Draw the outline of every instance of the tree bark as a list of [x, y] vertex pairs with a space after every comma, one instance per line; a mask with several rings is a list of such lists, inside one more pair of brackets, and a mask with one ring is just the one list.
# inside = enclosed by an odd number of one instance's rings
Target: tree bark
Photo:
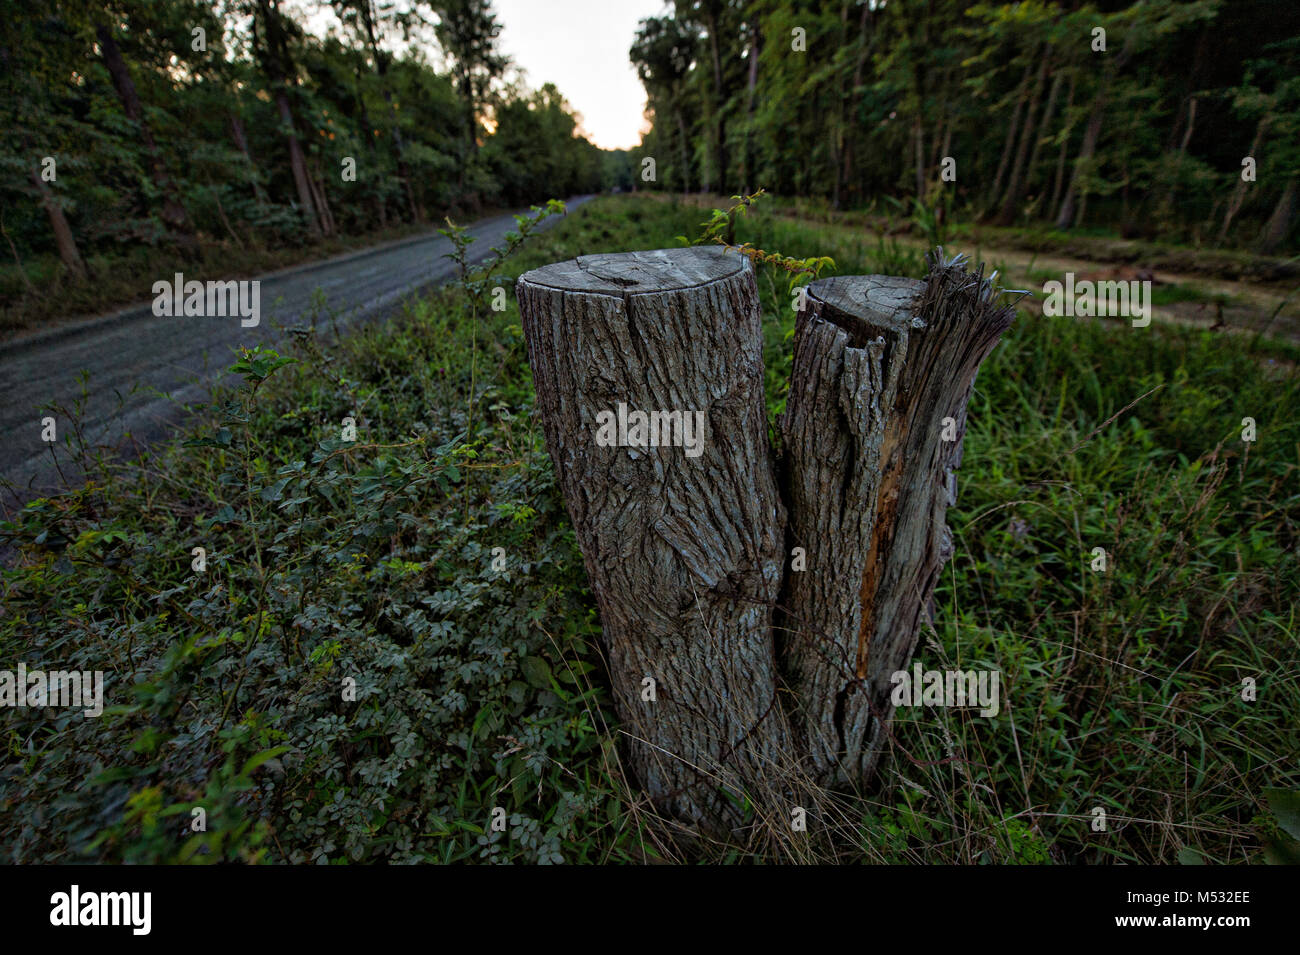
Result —
[[39, 170], [34, 168], [30, 171], [30, 177], [49, 220], [61, 259], [66, 268], [78, 279], [86, 279], [86, 269], [76, 243], [74, 235], [59, 203], [53, 192], [42, 178]]
[[[748, 261], [719, 249], [681, 249], [668, 251], [589, 256], [525, 273], [516, 285], [542, 424], [600, 610], [618, 711], [625, 726], [633, 768], [657, 805], [698, 822], [730, 815], [718, 788], [739, 792], [790, 751], [788, 723], [776, 700], [776, 667], [769, 631], [781, 575], [782, 512], [770, 458], [763, 394], [762, 341], [757, 289]], [[693, 459], [681, 448], [598, 447], [595, 438], [597, 413], [617, 410], [619, 402], [634, 410], [704, 412], [703, 452]], [[657, 701], [643, 700], [642, 680], [655, 679]]]
[[[954, 479], [975, 372], [1013, 317], [1013, 308], [997, 306], [992, 285], [953, 262], [934, 260], [926, 281], [878, 276], [836, 278], [812, 283], [798, 321], [781, 460], [771, 454], [763, 398], [762, 335], [754, 274], [746, 259], [716, 248], [589, 256], [528, 272], [517, 289], [543, 429], [601, 613], [614, 694], [634, 771], [658, 807], [711, 828], [736, 824], [736, 794], [788, 826], [790, 807], [815, 803], [819, 786], [864, 783], [876, 769], [891, 712], [891, 675], [908, 663], [951, 541], [943, 517], [956, 496]], [[704, 411], [703, 452], [692, 458], [679, 447], [605, 447], [596, 442], [598, 415], [621, 405], [636, 411]], [[656, 679], [656, 702], [642, 696], [645, 677]]]
[[820, 781], [845, 783], [870, 778], [880, 757], [884, 726], [892, 714], [890, 675], [907, 666], [942, 566], [953, 550], [944, 515], [956, 498], [955, 469], [960, 465], [968, 404], [977, 369], [1014, 317], [1014, 309], [996, 306], [991, 283], [934, 259], [926, 282], [879, 276], [838, 277], [813, 283], [797, 326], [789, 400], [782, 426], [791, 538], [807, 548], [808, 572], [788, 574], [782, 604], [786, 608], [785, 655], [803, 718], [795, 723], [803, 733], [812, 775]]

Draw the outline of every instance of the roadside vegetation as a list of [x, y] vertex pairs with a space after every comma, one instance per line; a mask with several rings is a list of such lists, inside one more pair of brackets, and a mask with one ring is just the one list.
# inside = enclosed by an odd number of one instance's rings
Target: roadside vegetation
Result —
[[[238, 355], [239, 379], [186, 434], [137, 462], [113, 463], [84, 448], [93, 479], [81, 490], [32, 502], [0, 529], [4, 549], [0, 658], [42, 668], [105, 670], [106, 710], [98, 720], [67, 709], [0, 711], [0, 843], [5, 861], [504, 862], [781, 861], [755, 854], [762, 840], [701, 844], [657, 819], [623, 777], [599, 645], [599, 622], [538, 425], [512, 284], [522, 270], [580, 254], [664, 247], [701, 229], [698, 207], [628, 195], [595, 200], [527, 243], [493, 276], [473, 276], [341, 341], [300, 333], [284, 351]], [[1251, 341], [1186, 328], [1040, 318], [1024, 310], [977, 379], [952, 525], [956, 544], [916, 659], [926, 668], [990, 668], [1002, 671], [1001, 713], [987, 720], [968, 710], [900, 709], [878, 789], [836, 795], [841, 826], [809, 835], [807, 857], [852, 862], [1256, 862], [1293, 853], [1293, 793], [1300, 788], [1300, 555], [1300, 381], [1292, 367], [1251, 351]], [[760, 211], [738, 222], [737, 240], [795, 255], [831, 255], [841, 273], [921, 274], [919, 251]], [[770, 411], [782, 410], [793, 317], [786, 281], [762, 272]], [[1242, 418], [1254, 417], [1258, 439], [1242, 441]], [[490, 828], [496, 807], [506, 811], [507, 833]], [[498, 284], [507, 291], [504, 312], [489, 306]], [[1098, 546], [1109, 556], [1105, 572], [1090, 569]], [[195, 806], [206, 810], [206, 832], [192, 830]]]
[[243, 277], [435, 228], [448, 213], [462, 218], [632, 183], [628, 154], [597, 148], [579, 128], [580, 118], [553, 83], [532, 88], [498, 43], [502, 25], [488, 0], [332, 0], [307, 10], [270, 0], [220, 4], [182, 0], [85, 4], [69, 0], [15, 5], [0, 36], [0, 305], [0, 337], [140, 302], [155, 281], [179, 272], [202, 281]]

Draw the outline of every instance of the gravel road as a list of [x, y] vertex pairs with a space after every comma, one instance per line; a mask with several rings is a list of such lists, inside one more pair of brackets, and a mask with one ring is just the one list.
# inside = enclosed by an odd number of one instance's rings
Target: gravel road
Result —
[[[307, 322], [312, 314], [311, 299], [319, 288], [340, 326], [391, 316], [407, 298], [450, 279], [455, 266], [443, 256], [451, 250], [450, 242], [435, 233], [260, 276], [261, 322], [255, 327], [242, 327], [239, 317], [156, 317], [152, 311], [152, 280], [142, 292], [149, 296], [140, 306], [0, 343], [0, 426], [9, 439], [0, 444], [0, 489], [0, 514], [7, 514], [26, 500], [60, 490], [80, 477], [62, 442], [72, 422], [64, 413], [39, 409], [51, 405], [75, 409], [85, 436], [96, 444], [119, 448], [155, 443], [171, 434], [193, 404], [204, 401], [239, 346], [276, 345], [285, 337], [282, 329]], [[510, 213], [476, 222], [469, 230], [478, 240], [470, 250], [481, 257], [517, 225]], [[42, 441], [42, 417], [56, 418], [59, 443], [51, 445]], [[591, 197], [585, 196], [567, 200], [571, 212]], [[320, 310], [317, 325], [329, 325], [328, 310]]]

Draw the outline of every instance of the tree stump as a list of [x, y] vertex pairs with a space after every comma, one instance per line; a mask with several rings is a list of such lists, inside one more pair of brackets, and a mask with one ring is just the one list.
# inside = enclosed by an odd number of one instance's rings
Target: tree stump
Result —
[[925, 281], [877, 276], [834, 278], [812, 283], [796, 325], [795, 355], [779, 460], [770, 448], [763, 392], [761, 315], [752, 265], [734, 251], [698, 247], [580, 258], [527, 272], [516, 285], [540, 418], [601, 615], [616, 705], [626, 733], [631, 767], [655, 803], [675, 815], [715, 828], [733, 823], [742, 794], [761, 809], [780, 807], [784, 818], [813, 785], [863, 782], [875, 771], [889, 717], [889, 676], [908, 663], [938, 575], [952, 548], [943, 515], [954, 499], [966, 408], [978, 366], [1015, 313], [998, 305], [992, 284], [937, 256]]

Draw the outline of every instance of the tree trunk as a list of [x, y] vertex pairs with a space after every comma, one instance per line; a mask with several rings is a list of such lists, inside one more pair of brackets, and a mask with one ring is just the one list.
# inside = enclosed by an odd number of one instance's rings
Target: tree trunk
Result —
[[1005, 196], [998, 220], [1001, 225], [1010, 225], [1015, 221], [1017, 209], [1023, 192], [1024, 176], [1030, 141], [1034, 139], [1036, 130], [1035, 119], [1037, 108], [1046, 82], [1047, 70], [1047, 57], [1043, 57], [1039, 71], [1024, 118], [1024, 125], [1016, 151]]
[[[769, 449], [763, 397], [762, 334], [756, 283], [749, 262], [721, 249], [693, 248], [579, 258], [524, 274], [517, 290], [543, 429], [601, 613], [614, 693], [634, 772], [658, 807], [712, 829], [736, 824], [735, 797], [743, 792], [759, 814], [788, 829], [791, 808], [801, 805], [814, 816], [816, 786], [866, 782], [878, 763], [892, 710], [890, 676], [907, 665], [951, 541], [943, 517], [955, 497], [955, 478], [975, 372], [1015, 313], [995, 304], [991, 284], [951, 263], [933, 262], [927, 281], [885, 277], [840, 277], [813, 283], [798, 319], [787, 413], [779, 422], [785, 450], [779, 463]], [[598, 424], [621, 409], [633, 425], [635, 412], [703, 412], [701, 446], [601, 446]], [[646, 677], [656, 680], [654, 701], [644, 693]]]
[[367, 0], [357, 6], [376, 68], [382, 95], [388, 107], [392, 124], [391, 135], [399, 180], [403, 185], [412, 221], [420, 224], [425, 220], [424, 210], [416, 200], [408, 165], [405, 157], [406, 153], [400, 127], [400, 116], [391, 91], [388, 79], [389, 56], [379, 48], [375, 27], [376, 14], [372, 0]]
[[323, 231], [317, 210], [302, 148], [297, 136], [294, 118], [286, 90], [282, 85], [275, 91], [275, 99], [279, 113], [282, 128], [286, 139], [290, 157], [290, 165], [298, 197], [308, 229], [313, 237], [320, 237]]
[[691, 178], [690, 174], [691, 170], [688, 148], [689, 140], [683, 116], [680, 110], [674, 110], [677, 114], [677, 120], [682, 168], [683, 195], [690, 193]]
[[[660, 807], [698, 822], [729, 815], [718, 788], [741, 792], [790, 753], [788, 721], [776, 701], [776, 668], [769, 628], [781, 578], [783, 518], [770, 456], [763, 392], [762, 338], [757, 287], [748, 261], [719, 249], [689, 249], [586, 257], [528, 272], [516, 285], [542, 424], [602, 618], [617, 708], [629, 738], [632, 768]], [[685, 447], [632, 448], [597, 446], [597, 415], [624, 405], [631, 411], [703, 413], [702, 453], [690, 458]], [[643, 679], [654, 678], [656, 701], [643, 700]]]
[[1262, 234], [1259, 251], [1266, 254], [1271, 254], [1285, 241], [1291, 229], [1297, 198], [1297, 178], [1292, 178], [1288, 182]]
[[707, 24], [714, 78], [714, 103], [713, 116], [715, 135], [715, 152], [713, 158], [717, 166], [717, 183], [720, 191], [726, 194], [728, 181], [728, 154], [726, 138], [726, 112], [724, 102], [725, 95], [718, 35], [719, 24], [712, 8], [710, 8], [706, 20]]
[[177, 195], [174, 183], [167, 169], [144, 113], [142, 105], [126, 64], [111, 29], [105, 24], [96, 24], [96, 34], [105, 64], [111, 76], [126, 116], [138, 129], [151, 177], [162, 201], [160, 217], [179, 245], [190, 250], [197, 248], [193, 227], [186, 211]]
[[1052, 197], [1046, 209], [1049, 217], [1053, 210], [1059, 208], [1064, 184], [1068, 148], [1073, 126], [1072, 110], [1075, 90], [1075, 79], [1072, 75], [1064, 113], [1065, 127], [1062, 133], [1061, 141], [1058, 152]]
[[919, 113], [914, 119], [913, 128], [914, 146], [915, 181], [916, 197], [923, 202], [925, 198], [925, 177], [924, 132], [923, 119]]
[[746, 116], [742, 159], [743, 167], [741, 185], [741, 192], [746, 195], [752, 194], [758, 187], [754, 165], [754, 116], [756, 105], [761, 36], [759, 19], [756, 15], [750, 21], [748, 27], [750, 35], [746, 103]]
[[[290, 159], [290, 166], [299, 202], [303, 210], [305, 223], [312, 237], [318, 239], [325, 230], [313, 198], [313, 191], [289, 96], [289, 89], [294, 76], [294, 69], [277, 0], [258, 0], [254, 22], [254, 47], [273, 92], [283, 133], [286, 138]], [[257, 25], [261, 22], [263, 43], [259, 44]]]
[[[1057, 229], [1067, 229], [1083, 219], [1087, 198], [1086, 194], [1080, 196], [1083, 176], [1095, 153], [1100, 136], [1111, 83], [1132, 56], [1140, 31], [1131, 30], [1126, 32], [1123, 48], [1104, 70], [1098, 89], [1095, 95], [1080, 149], [1062, 205], [1055, 224]], [[1076, 214], [1076, 200], [1080, 204]]]
[[1059, 229], [1069, 229], [1074, 225], [1076, 218], [1076, 204], [1082, 184], [1081, 179], [1095, 153], [1100, 136], [1106, 100], [1106, 90], [1104, 86], [1095, 98], [1067, 191], [1054, 225]]
[[227, 114], [229, 128], [233, 142], [246, 161], [249, 173], [249, 181], [253, 189], [255, 201], [259, 207], [265, 203], [266, 197], [258, 178], [256, 165], [251, 153], [243, 120], [233, 111]]
[[1057, 73], [1053, 78], [1043, 115], [1038, 126], [1038, 134], [1035, 138], [1030, 157], [1025, 171], [1025, 188], [1031, 188], [1035, 180], [1034, 173], [1037, 167], [1042, 146], [1055, 114], [1055, 108], [1063, 78], [1063, 74]]
[[1016, 102], [1011, 121], [992, 189], [990, 200], [990, 207], [997, 201], [997, 197], [1001, 195], [1002, 185], [1012, 153], [1016, 138], [1019, 131], [1021, 116], [1024, 109], [1029, 80], [1032, 72], [1032, 65], [1027, 65], [1016, 93]]
[[996, 306], [990, 283], [934, 261], [926, 282], [878, 276], [839, 277], [814, 283], [797, 327], [789, 400], [782, 424], [791, 540], [807, 548], [808, 572], [788, 574], [782, 604], [786, 609], [785, 656], [803, 718], [798, 722], [815, 779], [846, 783], [869, 778], [880, 758], [884, 726], [892, 714], [890, 675], [907, 666], [941, 569], [953, 550], [945, 519], [947, 507], [956, 501], [955, 469], [960, 465], [968, 402], [978, 367], [1013, 319], [1014, 309]]
[[[377, 159], [378, 149], [374, 139], [373, 133], [377, 132], [373, 125], [361, 91], [361, 84], [362, 78], [359, 66], [355, 72], [357, 82], [354, 88], [354, 100], [356, 105], [364, 139], [368, 153], [373, 161]], [[376, 219], [381, 230], [387, 229], [387, 217], [386, 202], [381, 188], [375, 190], [373, 201]]]
[[[846, 98], [849, 104], [849, 115], [855, 122], [861, 98], [862, 77], [868, 50], [867, 28], [869, 23], [874, 24], [871, 18], [872, 4], [862, 4], [860, 13], [858, 47], [853, 75], [852, 86]], [[842, 164], [842, 181], [847, 184], [851, 182], [854, 168], [854, 148], [857, 130], [855, 123], [851, 123], [854, 134], [847, 137]], [[855, 187], [852, 192], [858, 192]]]
[[73, 233], [57, 199], [37, 169], [31, 169], [30, 177], [37, 191], [42, 206], [47, 214], [62, 262], [77, 279], [86, 279], [86, 271], [84, 262], [79, 252]]
[[[1251, 184], [1239, 176], [1228, 204], [1221, 227], [1216, 241], [1221, 245], [1225, 242], [1232, 222], [1244, 203], [1247, 189]], [[1248, 156], [1258, 158], [1263, 136], [1269, 124], [1271, 117], [1266, 113], [1258, 122]]]
[[330, 208], [323, 178], [317, 162], [313, 159], [308, 168], [308, 181], [324, 235], [334, 235], [337, 230], [336, 224]]

